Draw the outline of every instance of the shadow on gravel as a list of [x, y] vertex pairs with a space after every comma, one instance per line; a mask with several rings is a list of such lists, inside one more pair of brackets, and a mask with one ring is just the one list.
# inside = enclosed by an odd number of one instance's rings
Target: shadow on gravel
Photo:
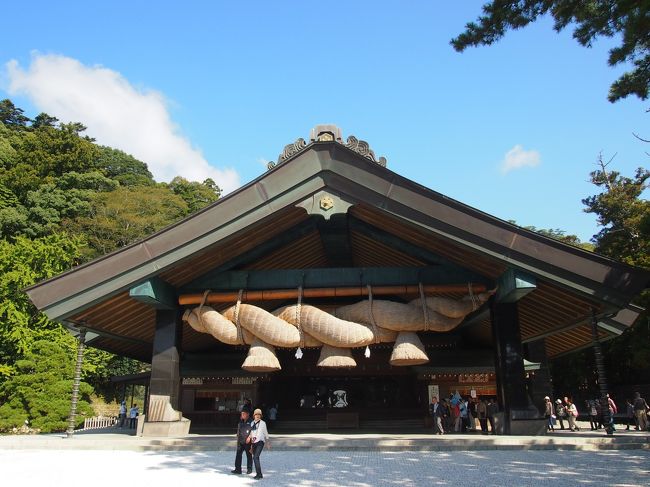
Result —
[[[650, 474], [650, 452], [642, 451], [575, 452], [571, 451], [490, 451], [468, 452], [398, 452], [394, 453], [369, 451], [341, 452], [291, 452], [270, 450], [263, 453], [261, 458], [266, 484], [276, 486], [352, 486], [356, 487], [430, 485], [459, 485], [504, 486], [572, 485], [579, 484], [591, 486], [634, 485], [646, 485]], [[175, 452], [159, 453], [149, 452], [157, 458], [157, 466], [149, 469], [183, 469], [224, 474], [233, 468], [234, 452]], [[247, 485], [253, 482], [252, 477], [232, 476], [232, 485]]]

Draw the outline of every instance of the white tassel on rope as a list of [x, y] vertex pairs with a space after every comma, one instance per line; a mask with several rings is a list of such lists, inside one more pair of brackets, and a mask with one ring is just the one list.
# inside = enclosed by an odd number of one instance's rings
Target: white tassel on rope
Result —
[[[373, 333], [375, 339], [375, 343], [379, 343], [379, 333], [378, 328], [375, 321], [373, 311], [373, 296], [371, 284], [367, 284], [368, 299], [369, 298], [368, 308], [371, 325], [372, 325]], [[364, 357], [369, 358], [371, 354], [369, 346], [367, 345], [364, 353]]]
[[303, 352], [301, 348], [304, 344], [304, 339], [303, 332], [301, 326], [301, 312], [302, 300], [303, 288], [301, 284], [298, 289], [299, 293], [298, 294], [298, 300], [296, 308], [296, 325], [298, 329], [300, 336], [300, 343], [296, 351], [295, 356], [296, 359], [301, 359], [303, 356]]

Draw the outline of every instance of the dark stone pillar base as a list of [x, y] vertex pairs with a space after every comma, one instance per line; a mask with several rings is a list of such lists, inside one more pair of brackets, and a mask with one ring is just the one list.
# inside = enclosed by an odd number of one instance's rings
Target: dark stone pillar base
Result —
[[180, 347], [181, 317], [178, 310], [156, 309], [156, 327], [154, 341], [149, 394], [149, 402], [146, 419], [141, 433], [145, 436], [183, 436], [189, 433], [190, 421], [184, 418], [179, 410], [180, 384]]
[[523, 427], [525, 424], [520, 421], [536, 420], [541, 416], [538, 410], [530, 401], [527, 393], [526, 382], [523, 360], [523, 348], [521, 340], [517, 303], [503, 303], [493, 302], [491, 311], [493, 335], [495, 350], [495, 369], [497, 377], [497, 392], [500, 409], [503, 411], [501, 431], [505, 434], [518, 434], [514, 431], [531, 430], [536, 430], [536, 428]]
[[177, 310], [158, 310], [156, 312], [156, 327], [154, 339], [149, 395], [168, 396], [171, 406], [175, 409], [179, 409], [180, 375], [179, 368], [180, 364], [179, 341], [181, 326], [180, 314]]
[[516, 420], [511, 421], [511, 435], [538, 436], [547, 434], [547, 421], [543, 418], [540, 419]]

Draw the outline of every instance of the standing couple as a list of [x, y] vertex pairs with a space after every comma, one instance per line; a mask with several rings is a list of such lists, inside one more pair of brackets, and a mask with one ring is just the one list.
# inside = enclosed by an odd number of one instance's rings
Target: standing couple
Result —
[[240, 414], [240, 420], [238, 424], [237, 435], [237, 448], [235, 464], [235, 469], [230, 473], [237, 474], [242, 474], [242, 454], [245, 452], [247, 460], [247, 475], [252, 472], [251, 460], [254, 460], [256, 474], [254, 479], [258, 480], [263, 478], [260, 461], [260, 456], [266, 443], [270, 449], [269, 437], [265, 421], [262, 420], [262, 411], [256, 408], [253, 414], [253, 421], [250, 420], [248, 409], [243, 409]]

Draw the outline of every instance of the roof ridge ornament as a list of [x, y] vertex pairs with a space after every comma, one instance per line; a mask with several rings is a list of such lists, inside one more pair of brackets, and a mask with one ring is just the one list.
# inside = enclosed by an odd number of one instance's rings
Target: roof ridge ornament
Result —
[[270, 161], [268, 162], [267, 167], [269, 170], [276, 166], [276, 164], [281, 164], [295, 154], [302, 150], [307, 145], [306, 141], [302, 138], [298, 138], [294, 143], [288, 144], [284, 147], [283, 151], [278, 158], [277, 163]]
[[354, 135], [350, 135], [347, 139], [345, 146], [350, 149], [367, 158], [383, 167], [386, 167], [387, 161], [385, 157], [381, 157], [377, 160], [374, 152], [370, 148], [369, 144], [365, 141], [357, 139]]
[[[387, 163], [386, 157], [381, 157], [377, 158], [367, 142], [350, 135], [343, 144], [342, 132], [340, 128], [332, 124], [318, 125], [311, 129], [310, 139], [310, 143], [323, 142], [336, 142], [385, 168]], [[271, 169], [289, 159], [302, 150], [307, 147], [307, 143], [303, 138], [299, 138], [294, 143], [286, 145], [278, 158], [277, 162], [271, 160], [267, 164], [267, 169]]]

